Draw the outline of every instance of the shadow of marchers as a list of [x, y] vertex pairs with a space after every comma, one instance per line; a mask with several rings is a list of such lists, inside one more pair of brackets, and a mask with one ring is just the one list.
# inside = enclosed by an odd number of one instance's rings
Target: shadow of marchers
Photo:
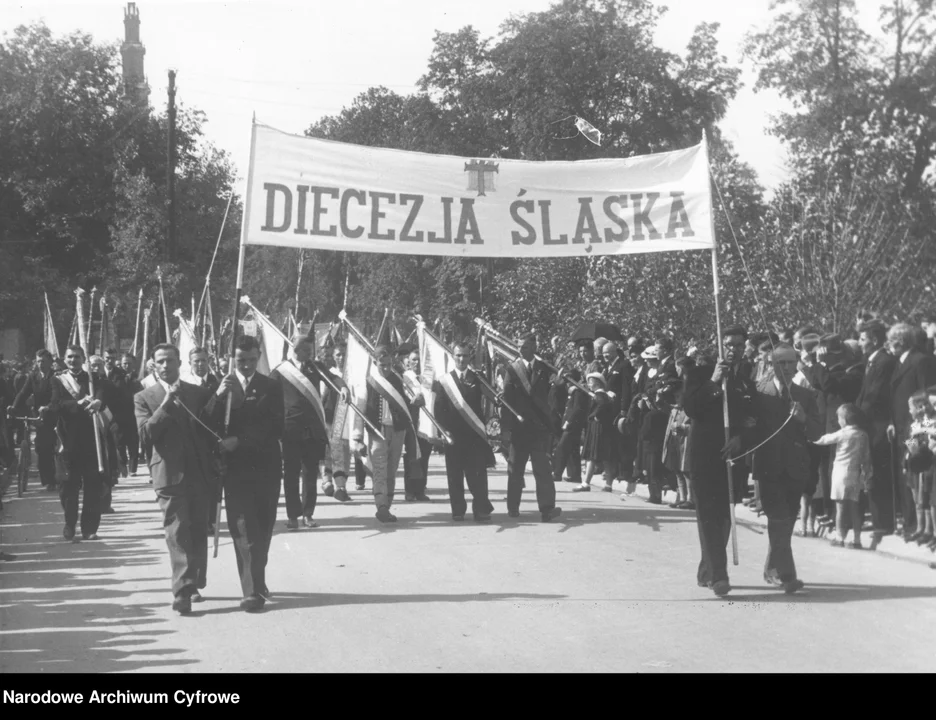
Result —
[[[480, 593], [447, 595], [443, 594], [420, 594], [398, 595], [362, 594], [301, 593], [275, 592], [273, 599], [267, 602], [263, 612], [349, 605], [403, 604], [416, 603], [450, 603], [497, 602], [521, 600], [539, 600], [550, 601], [567, 599], [567, 595], [553, 594], [519, 593]], [[234, 606], [200, 611], [198, 615], [216, 615], [237, 612], [245, 612], [238, 606], [242, 598], [205, 596], [208, 601], [231, 601]]]
[[733, 586], [729, 599], [737, 602], [772, 603], [837, 603], [884, 600], [923, 599], [936, 599], [936, 587], [845, 584], [807, 583], [802, 590], [790, 595], [784, 593], [780, 588], [765, 584], [761, 586]]

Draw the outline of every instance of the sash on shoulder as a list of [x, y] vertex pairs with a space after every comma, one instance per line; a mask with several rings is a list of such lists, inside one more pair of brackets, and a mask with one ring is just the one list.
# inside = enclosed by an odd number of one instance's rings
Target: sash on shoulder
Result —
[[[380, 372], [376, 363], [371, 363], [368, 380], [372, 385], [388, 403], [394, 404], [404, 416], [410, 429], [416, 438], [416, 431], [406, 402], [397, 390], [393, 386]], [[417, 442], [416, 444], [416, 458], [421, 457]]]
[[71, 374], [67, 372], [57, 376], [60, 382], [63, 386], [72, 396], [76, 400], [82, 399], [80, 392], [80, 387], [75, 379]]
[[485, 425], [470, 406], [465, 401], [463, 396], [457, 386], [451, 373], [447, 373], [438, 380], [452, 404], [458, 411], [462, 418], [483, 440], [487, 441], [487, 434]]
[[324, 409], [319, 391], [312, 383], [291, 361], [287, 360], [276, 367], [276, 370], [311, 403], [323, 427], [327, 430]]
[[514, 373], [520, 381], [527, 394], [532, 396], [532, 388], [529, 376], [528, 376], [524, 362], [520, 359], [516, 359], [514, 363], [511, 363], [510, 367], [514, 372]]

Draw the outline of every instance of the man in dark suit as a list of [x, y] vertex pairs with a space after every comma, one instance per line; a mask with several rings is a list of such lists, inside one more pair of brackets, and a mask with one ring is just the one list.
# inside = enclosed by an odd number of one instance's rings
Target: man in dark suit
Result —
[[[695, 500], [701, 555], [697, 576], [698, 586], [711, 588], [717, 596], [723, 596], [730, 592], [726, 549], [730, 536], [731, 523], [728, 469], [726, 459], [741, 456], [744, 446], [750, 446], [754, 417], [753, 399], [756, 390], [743, 359], [747, 332], [742, 326], [729, 326], [722, 332], [723, 359], [714, 367], [703, 364], [688, 367], [684, 382], [683, 407], [692, 424], [692, 451], [690, 455], [690, 482]], [[735, 504], [742, 500], [747, 471], [743, 459], [732, 464], [731, 478]], [[725, 432], [723, 382], [727, 388], [729, 426]]]
[[[248, 336], [239, 337], [235, 351], [235, 372], [224, 377], [217, 392], [218, 396], [232, 395], [230, 421], [220, 445], [225, 457], [226, 474], [223, 479], [227, 520], [234, 546], [243, 595], [240, 607], [248, 612], [259, 612], [271, 596], [266, 584], [265, 573], [275, 522], [280, 492], [282, 473], [280, 442], [283, 433], [284, 419], [282, 391], [278, 382], [255, 371], [261, 352], [257, 339]], [[226, 403], [218, 402], [215, 408], [215, 421], [223, 426]]]
[[903, 467], [904, 443], [908, 439], [911, 422], [908, 400], [913, 394], [936, 383], [936, 356], [927, 355], [915, 348], [917, 330], [908, 324], [900, 323], [891, 327], [887, 335], [889, 351], [898, 360], [891, 377], [891, 423], [887, 430], [890, 441], [897, 444], [898, 450], [895, 454], [900, 481], [896, 483], [898, 502], [903, 514], [903, 536], [910, 539], [917, 530], [915, 507], [907, 476]]
[[872, 517], [873, 531], [871, 549], [875, 549], [884, 536], [892, 534], [895, 530], [894, 499], [894, 480], [891, 462], [891, 444], [887, 432], [891, 415], [891, 378], [897, 361], [886, 349], [886, 327], [878, 320], [870, 320], [859, 326], [859, 342], [865, 359], [865, 369], [861, 387], [855, 404], [867, 418], [873, 473], [869, 485], [868, 499]]
[[53, 360], [50, 352], [44, 348], [36, 352], [36, 369], [29, 374], [25, 383], [13, 401], [12, 412], [18, 416], [27, 415], [27, 401], [32, 397], [34, 412], [41, 420], [37, 427], [35, 441], [40, 479], [43, 486], [48, 490], [54, 490], [56, 486], [55, 469], [55, 450], [56, 440], [55, 429], [57, 418], [50, 408], [56, 379], [52, 370]]
[[182, 614], [190, 613], [192, 603], [202, 601], [199, 591], [206, 586], [208, 547], [208, 520], [215, 493], [210, 446], [212, 437], [203, 424], [209, 421], [218, 398], [215, 394], [180, 380], [181, 363], [178, 349], [174, 345], [160, 344], [153, 349], [158, 383], [134, 395], [135, 415], [140, 435], [152, 446], [150, 469], [158, 501], [164, 515], [164, 528], [172, 572], [173, 609]]
[[[287, 530], [298, 530], [300, 516], [306, 527], [316, 528], [313, 518], [316, 505], [319, 464], [325, 457], [328, 438], [324, 408], [320, 390], [323, 374], [329, 371], [314, 361], [314, 336], [302, 337], [295, 345], [292, 358], [284, 362], [271, 372], [270, 377], [280, 383], [284, 402], [283, 461], [283, 482], [287, 514]], [[300, 474], [302, 479], [300, 495]]]
[[472, 497], [472, 511], [475, 522], [489, 522], [494, 508], [489, 499], [487, 469], [495, 466], [494, 453], [488, 441], [483, 419], [482, 390], [479, 380], [468, 366], [471, 351], [465, 343], [457, 343], [453, 348], [455, 367], [453, 371], [441, 377], [434, 383], [435, 401], [435, 417], [451, 436], [452, 442], [444, 446], [447, 480], [453, 519], [457, 521], [464, 520], [467, 507], [464, 491], [466, 482]]
[[[577, 484], [582, 487], [581, 451], [582, 435], [587, 422], [590, 408], [590, 399], [588, 395], [570, 383], [565, 409], [562, 419], [562, 433], [554, 451], [553, 459], [554, 481], [561, 482], [564, 469], [569, 470], [569, 481]], [[582, 374], [578, 368], [571, 368], [567, 373], [570, 379], [581, 382]]]
[[[634, 369], [629, 360], [621, 354], [617, 346], [613, 341], [609, 341], [602, 348], [602, 353], [605, 363], [604, 375], [607, 385], [607, 392], [621, 408], [629, 407], [633, 397], [633, 391]], [[622, 435], [617, 438], [620, 448], [619, 456], [621, 460], [611, 473], [606, 472], [605, 476], [611, 480], [615, 479], [631, 481], [633, 471], [633, 444], [627, 436]], [[611, 492], [612, 486], [606, 483], [603, 491]]]
[[758, 382], [755, 400], [757, 439], [763, 445], [756, 451], [755, 462], [760, 471], [761, 502], [768, 521], [768, 553], [763, 576], [768, 583], [781, 586], [788, 595], [804, 587], [797, 575], [791, 545], [793, 531], [810, 468], [808, 442], [822, 436], [823, 423], [813, 394], [792, 382], [797, 370], [798, 355], [792, 346], [780, 343], [774, 348], [771, 358], [772, 373]]
[[111, 409], [117, 430], [117, 445], [121, 463], [125, 463], [128, 474], [136, 474], [138, 462], [139, 437], [134, 412], [134, 396], [142, 387], [134, 378], [120, 367], [120, 355], [116, 349], [111, 348], [105, 351], [104, 364], [106, 379], [116, 389], [117, 404]]
[[202, 347], [195, 347], [190, 350], [189, 357], [190, 376], [186, 380], [186, 382], [205, 388], [212, 393], [216, 392], [220, 384], [219, 380], [215, 374], [211, 372], [208, 351]]
[[559, 424], [549, 405], [550, 373], [544, 364], [536, 358], [536, 337], [531, 333], [522, 337], [519, 342], [521, 356], [508, 366], [503, 392], [505, 402], [518, 411], [523, 418], [521, 423], [510, 412], [502, 415], [502, 423], [508, 435], [508, 491], [507, 496], [508, 516], [518, 518], [525, 469], [528, 459], [532, 462], [537, 501], [543, 522], [547, 522], [561, 515], [561, 509], [555, 506], [555, 489], [550, 458], [553, 434]]
[[89, 376], [82, 366], [84, 362], [84, 352], [79, 346], [68, 346], [65, 356], [66, 372], [56, 378], [57, 384], [53, 388], [50, 409], [58, 416], [58, 426], [63, 442], [68, 477], [60, 487], [60, 497], [65, 517], [65, 525], [63, 535], [66, 540], [74, 540], [78, 521], [79, 495], [83, 492], [81, 516], [81, 535], [84, 540], [96, 540], [101, 517], [102, 484], [103, 478], [99, 468], [93, 414], [104, 408], [103, 387], [95, 386], [93, 398], [89, 391]]

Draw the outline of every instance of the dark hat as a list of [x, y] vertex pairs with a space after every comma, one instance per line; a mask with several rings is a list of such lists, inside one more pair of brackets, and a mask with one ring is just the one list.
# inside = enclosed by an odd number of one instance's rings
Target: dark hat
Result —
[[859, 324], [857, 328], [857, 332], [886, 332], [886, 324], [878, 318], [873, 318]]
[[738, 324], [734, 324], [728, 326], [723, 329], [722, 333], [722, 337], [725, 337], [733, 335], [740, 335], [747, 338], [748, 334], [746, 330], [742, 325]]
[[844, 352], [845, 346], [840, 335], [836, 334], [826, 334], [821, 337], [820, 341], [820, 345], [828, 349], [829, 352], [834, 353], [839, 353]]

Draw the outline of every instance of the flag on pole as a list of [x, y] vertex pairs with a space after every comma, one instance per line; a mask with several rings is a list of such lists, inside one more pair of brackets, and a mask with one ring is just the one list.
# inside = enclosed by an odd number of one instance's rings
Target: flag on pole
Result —
[[[454, 360], [440, 343], [426, 331], [425, 322], [418, 322], [417, 327], [417, 333], [419, 348], [421, 379], [423, 387], [423, 394], [426, 402], [425, 409], [434, 414], [434, 408], [436, 396], [432, 389], [435, 382], [454, 367]], [[422, 407], [419, 414], [418, 433], [431, 442], [443, 443], [438, 429], [428, 418]]]
[[54, 358], [58, 358], [60, 356], [57, 344], [57, 340], [55, 334], [54, 325], [49, 304], [48, 298], [46, 293], [44, 293], [45, 301], [44, 332], [44, 340], [45, 348], [51, 353]]
[[344, 370], [345, 380], [350, 390], [352, 400], [358, 408], [364, 411], [367, 397], [367, 382], [371, 361], [370, 355], [354, 333], [349, 332], [347, 338], [347, 345]]
[[177, 347], [180, 355], [181, 363], [180, 374], [183, 380], [190, 381], [192, 374], [189, 359], [189, 354], [197, 345], [194, 329], [189, 321], [185, 319], [181, 309], [177, 309], [174, 313], [179, 322], [179, 337]]
[[[287, 357], [281, 335], [273, 325], [271, 320], [257, 310], [251, 310], [253, 319], [257, 326], [257, 338], [261, 346], [261, 355], [257, 367], [257, 371], [268, 376], [274, 368], [284, 361]], [[242, 296], [242, 302], [249, 303], [250, 299], [246, 296]]]
[[144, 311], [142, 343], [141, 353], [138, 358], [139, 366], [139, 371], [138, 378], [141, 382], [148, 376], [147, 366], [147, 362], [149, 358], [151, 318], [153, 307], [152, 302], [149, 307]]
[[68, 344], [71, 346], [75, 346], [79, 345], [78, 330], [78, 320], [77, 315], [74, 317], [69, 337]]

